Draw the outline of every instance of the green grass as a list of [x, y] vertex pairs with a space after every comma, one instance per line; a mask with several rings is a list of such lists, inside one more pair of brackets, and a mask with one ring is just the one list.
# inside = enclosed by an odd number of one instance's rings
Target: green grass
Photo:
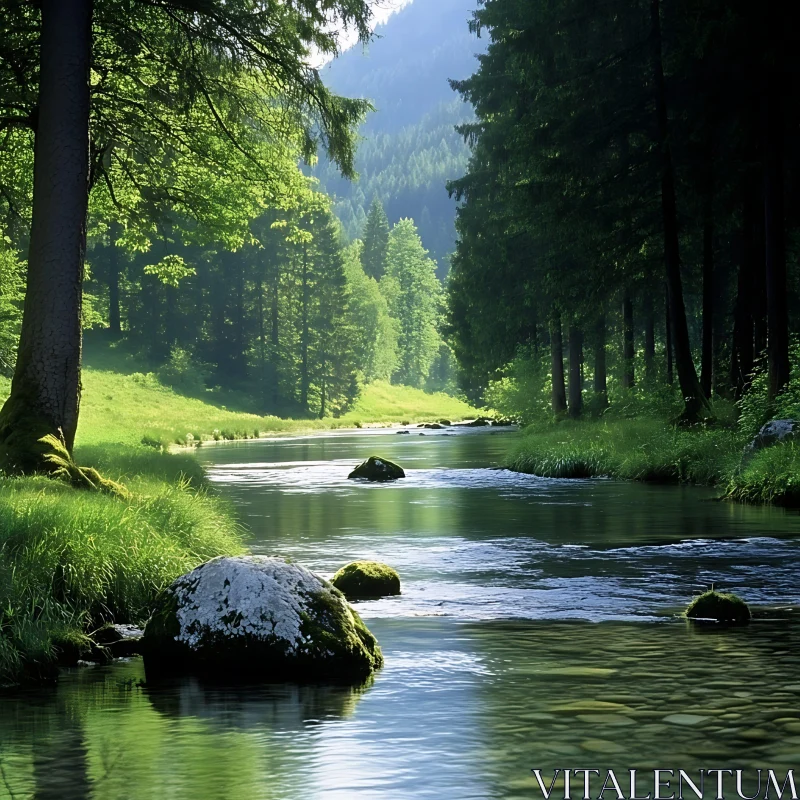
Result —
[[[75, 450], [77, 464], [96, 468], [104, 477], [120, 482], [131, 492], [129, 497], [82, 490], [49, 478], [0, 478], [0, 686], [55, 676], [59, 661], [89, 643], [88, 634], [106, 621], [144, 623], [158, 593], [175, 578], [213, 556], [242, 552], [242, 533], [232, 509], [207, 490], [202, 469], [192, 453], [168, 454], [164, 446], [220, 438], [247, 438], [264, 434], [415, 421], [456, 420], [478, 416], [477, 410], [452, 397], [379, 382], [368, 386], [349, 413], [339, 418], [293, 420], [234, 411], [218, 405], [221, 398], [244, 405], [235, 393], [209, 392], [208, 400], [185, 395], [166, 386], [128, 355], [94, 348], [90, 365], [84, 370], [81, 414]], [[0, 402], [8, 395], [10, 381], [0, 376]]]
[[[158, 592], [177, 577], [213, 556], [242, 552], [242, 533], [230, 509], [220, 499], [192, 486], [190, 479], [198, 480], [194, 466], [188, 469], [191, 478], [179, 480], [187, 465], [181, 458], [153, 453], [148, 455], [154, 476], [145, 477], [146, 463], [139, 460], [139, 477], [125, 477], [133, 496], [125, 501], [99, 492], [84, 491], [45, 477], [3, 479], [0, 483], [0, 685], [25, 679], [51, 676], [63, 642], [74, 642], [106, 621], [143, 623]], [[112, 454], [106, 454], [105, 461], [109, 473], [121, 476], [141, 457], [129, 453], [116, 465]]]
[[679, 482], [718, 485], [726, 483], [739, 462], [743, 444], [740, 436], [734, 431], [726, 429], [681, 429], [654, 419], [575, 422], [569, 421], [529, 427], [509, 456], [508, 465], [511, 469], [545, 477], [566, 478], [580, 478], [604, 476], [630, 480], [675, 483]]
[[[429, 394], [417, 389], [377, 382], [367, 386], [350, 412], [338, 418], [312, 419], [287, 419], [232, 411], [207, 401], [185, 396], [163, 385], [151, 374], [138, 373], [126, 374], [88, 368], [83, 373], [83, 392], [80, 420], [76, 442], [80, 446], [117, 444], [138, 445], [144, 440], [154, 445], [182, 444], [216, 438], [239, 439], [274, 433], [358, 427], [367, 424], [435, 421], [441, 418], [459, 420], [476, 417], [480, 413], [466, 403], [443, 393]], [[0, 378], [0, 399], [4, 399], [8, 391], [8, 381]]]
[[800, 445], [790, 442], [776, 445], [746, 456], [744, 451], [749, 438], [734, 428], [696, 428], [682, 429], [656, 419], [612, 420], [578, 422], [570, 421], [529, 426], [508, 456], [507, 466], [516, 471], [556, 478], [610, 477], [628, 480], [669, 483], [685, 483], [721, 487], [726, 499], [757, 504], [773, 504], [796, 508], [800, 506]]

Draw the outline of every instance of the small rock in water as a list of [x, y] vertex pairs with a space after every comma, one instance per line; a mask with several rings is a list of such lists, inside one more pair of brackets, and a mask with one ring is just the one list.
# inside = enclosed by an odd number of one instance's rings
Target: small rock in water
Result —
[[394, 480], [406, 477], [403, 469], [398, 465], [386, 459], [374, 456], [371, 457], [356, 467], [348, 476], [349, 479], [353, 479], [360, 478], [376, 482], [382, 482]]
[[265, 681], [356, 683], [365, 679], [384, 662], [378, 643], [339, 590], [300, 565], [265, 556], [217, 557], [181, 577], [163, 592], [146, 627], [142, 644], [148, 682], [164, 675], [188, 673], [225, 681], [241, 679]]
[[400, 430], [396, 432], [396, 434], [401, 435], [405, 434], [410, 435], [410, 431], [406, 430]]
[[695, 598], [686, 609], [686, 616], [691, 619], [710, 620], [728, 623], [745, 624], [751, 620], [751, 614], [750, 609], [744, 601], [736, 595], [731, 593], [721, 593], [712, 589]]
[[330, 582], [349, 599], [369, 599], [397, 595], [401, 592], [399, 575], [393, 568], [383, 563], [372, 561], [355, 561], [346, 565], [336, 572]]

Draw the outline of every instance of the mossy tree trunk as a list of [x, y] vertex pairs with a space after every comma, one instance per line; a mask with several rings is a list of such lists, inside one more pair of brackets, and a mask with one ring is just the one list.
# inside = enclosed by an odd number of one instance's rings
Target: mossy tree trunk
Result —
[[90, 67], [92, 0], [41, 0], [40, 87], [34, 158], [33, 213], [29, 251], [27, 287], [18, 357], [10, 395], [0, 414], [0, 461], [6, 470], [29, 473], [43, 467], [38, 439], [47, 434], [61, 435], [71, 450], [77, 427], [80, 399], [82, 281], [84, 265], [89, 178], [89, 71]]

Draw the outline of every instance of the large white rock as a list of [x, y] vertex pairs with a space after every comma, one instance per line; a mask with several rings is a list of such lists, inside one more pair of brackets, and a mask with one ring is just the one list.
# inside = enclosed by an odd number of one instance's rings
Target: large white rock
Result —
[[278, 558], [258, 556], [215, 558], [179, 578], [162, 594], [145, 629], [143, 648], [148, 679], [166, 673], [192, 672], [223, 679], [245, 677], [250, 679], [337, 682], [363, 679], [382, 664], [382, 655], [375, 639], [338, 589], [300, 565]]

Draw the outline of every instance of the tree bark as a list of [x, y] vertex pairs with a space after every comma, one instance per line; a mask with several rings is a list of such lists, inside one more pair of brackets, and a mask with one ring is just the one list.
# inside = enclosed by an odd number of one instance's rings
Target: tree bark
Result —
[[554, 415], [561, 416], [567, 408], [563, 361], [563, 345], [560, 315], [554, 314], [550, 328], [551, 352], [552, 402], [552, 408]]
[[781, 102], [776, 76], [769, 76], [765, 90], [763, 115], [764, 137], [762, 153], [764, 174], [764, 219], [768, 332], [769, 398], [773, 399], [787, 386], [790, 370], [789, 351], [786, 252], [784, 206], [783, 155], [783, 126]]
[[113, 222], [110, 227], [109, 234], [109, 252], [108, 265], [109, 273], [108, 277], [109, 297], [109, 330], [113, 338], [119, 338], [121, 334], [120, 290], [119, 281], [120, 274], [119, 261], [119, 249], [115, 241], [119, 238], [119, 223]]
[[661, 190], [666, 272], [669, 301], [670, 319], [675, 361], [681, 393], [684, 399], [683, 420], [689, 422], [695, 421], [710, 410], [698, 378], [692, 356], [682, 288], [680, 257], [675, 189], [666, 100], [666, 89], [663, 69], [660, 12], [660, 0], [651, 0], [651, 52], [660, 152]]
[[594, 401], [597, 409], [600, 413], [608, 407], [606, 351], [606, 322], [605, 315], [601, 313], [596, 324], [594, 342], [594, 365], [593, 388], [595, 396]]
[[649, 385], [653, 385], [656, 379], [655, 358], [655, 321], [652, 296], [649, 293], [644, 300], [645, 335], [644, 350], [645, 380]]
[[623, 366], [622, 385], [623, 389], [629, 390], [633, 388], [635, 384], [635, 369], [634, 360], [635, 356], [634, 339], [633, 304], [629, 294], [626, 292], [624, 296], [622, 307], [623, 317]]
[[309, 373], [308, 355], [309, 347], [309, 301], [308, 262], [307, 245], [303, 244], [302, 273], [302, 304], [301, 327], [301, 383], [300, 400], [303, 411], [308, 411]]
[[574, 419], [580, 418], [583, 408], [583, 394], [582, 390], [583, 376], [583, 331], [573, 323], [569, 329], [569, 415]]
[[713, 208], [713, 178], [710, 165], [707, 182], [704, 206], [703, 231], [702, 305], [702, 342], [701, 365], [701, 386], [706, 398], [710, 399], [712, 394], [713, 380], [714, 338], [714, 300], [715, 296], [714, 275], [714, 231]]
[[38, 123], [34, 150], [33, 212], [28, 261], [28, 279], [18, 357], [9, 397], [0, 413], [0, 459], [7, 470], [29, 472], [43, 467], [38, 439], [47, 434], [61, 435], [70, 450], [74, 443], [80, 403], [81, 337], [81, 310], [89, 179], [89, 83], [90, 79], [92, 0], [41, 0], [40, 77]]
[[674, 366], [673, 353], [672, 330], [670, 307], [668, 290], [667, 289], [665, 300], [665, 341], [667, 376], [667, 382], [671, 387], [674, 383]]

